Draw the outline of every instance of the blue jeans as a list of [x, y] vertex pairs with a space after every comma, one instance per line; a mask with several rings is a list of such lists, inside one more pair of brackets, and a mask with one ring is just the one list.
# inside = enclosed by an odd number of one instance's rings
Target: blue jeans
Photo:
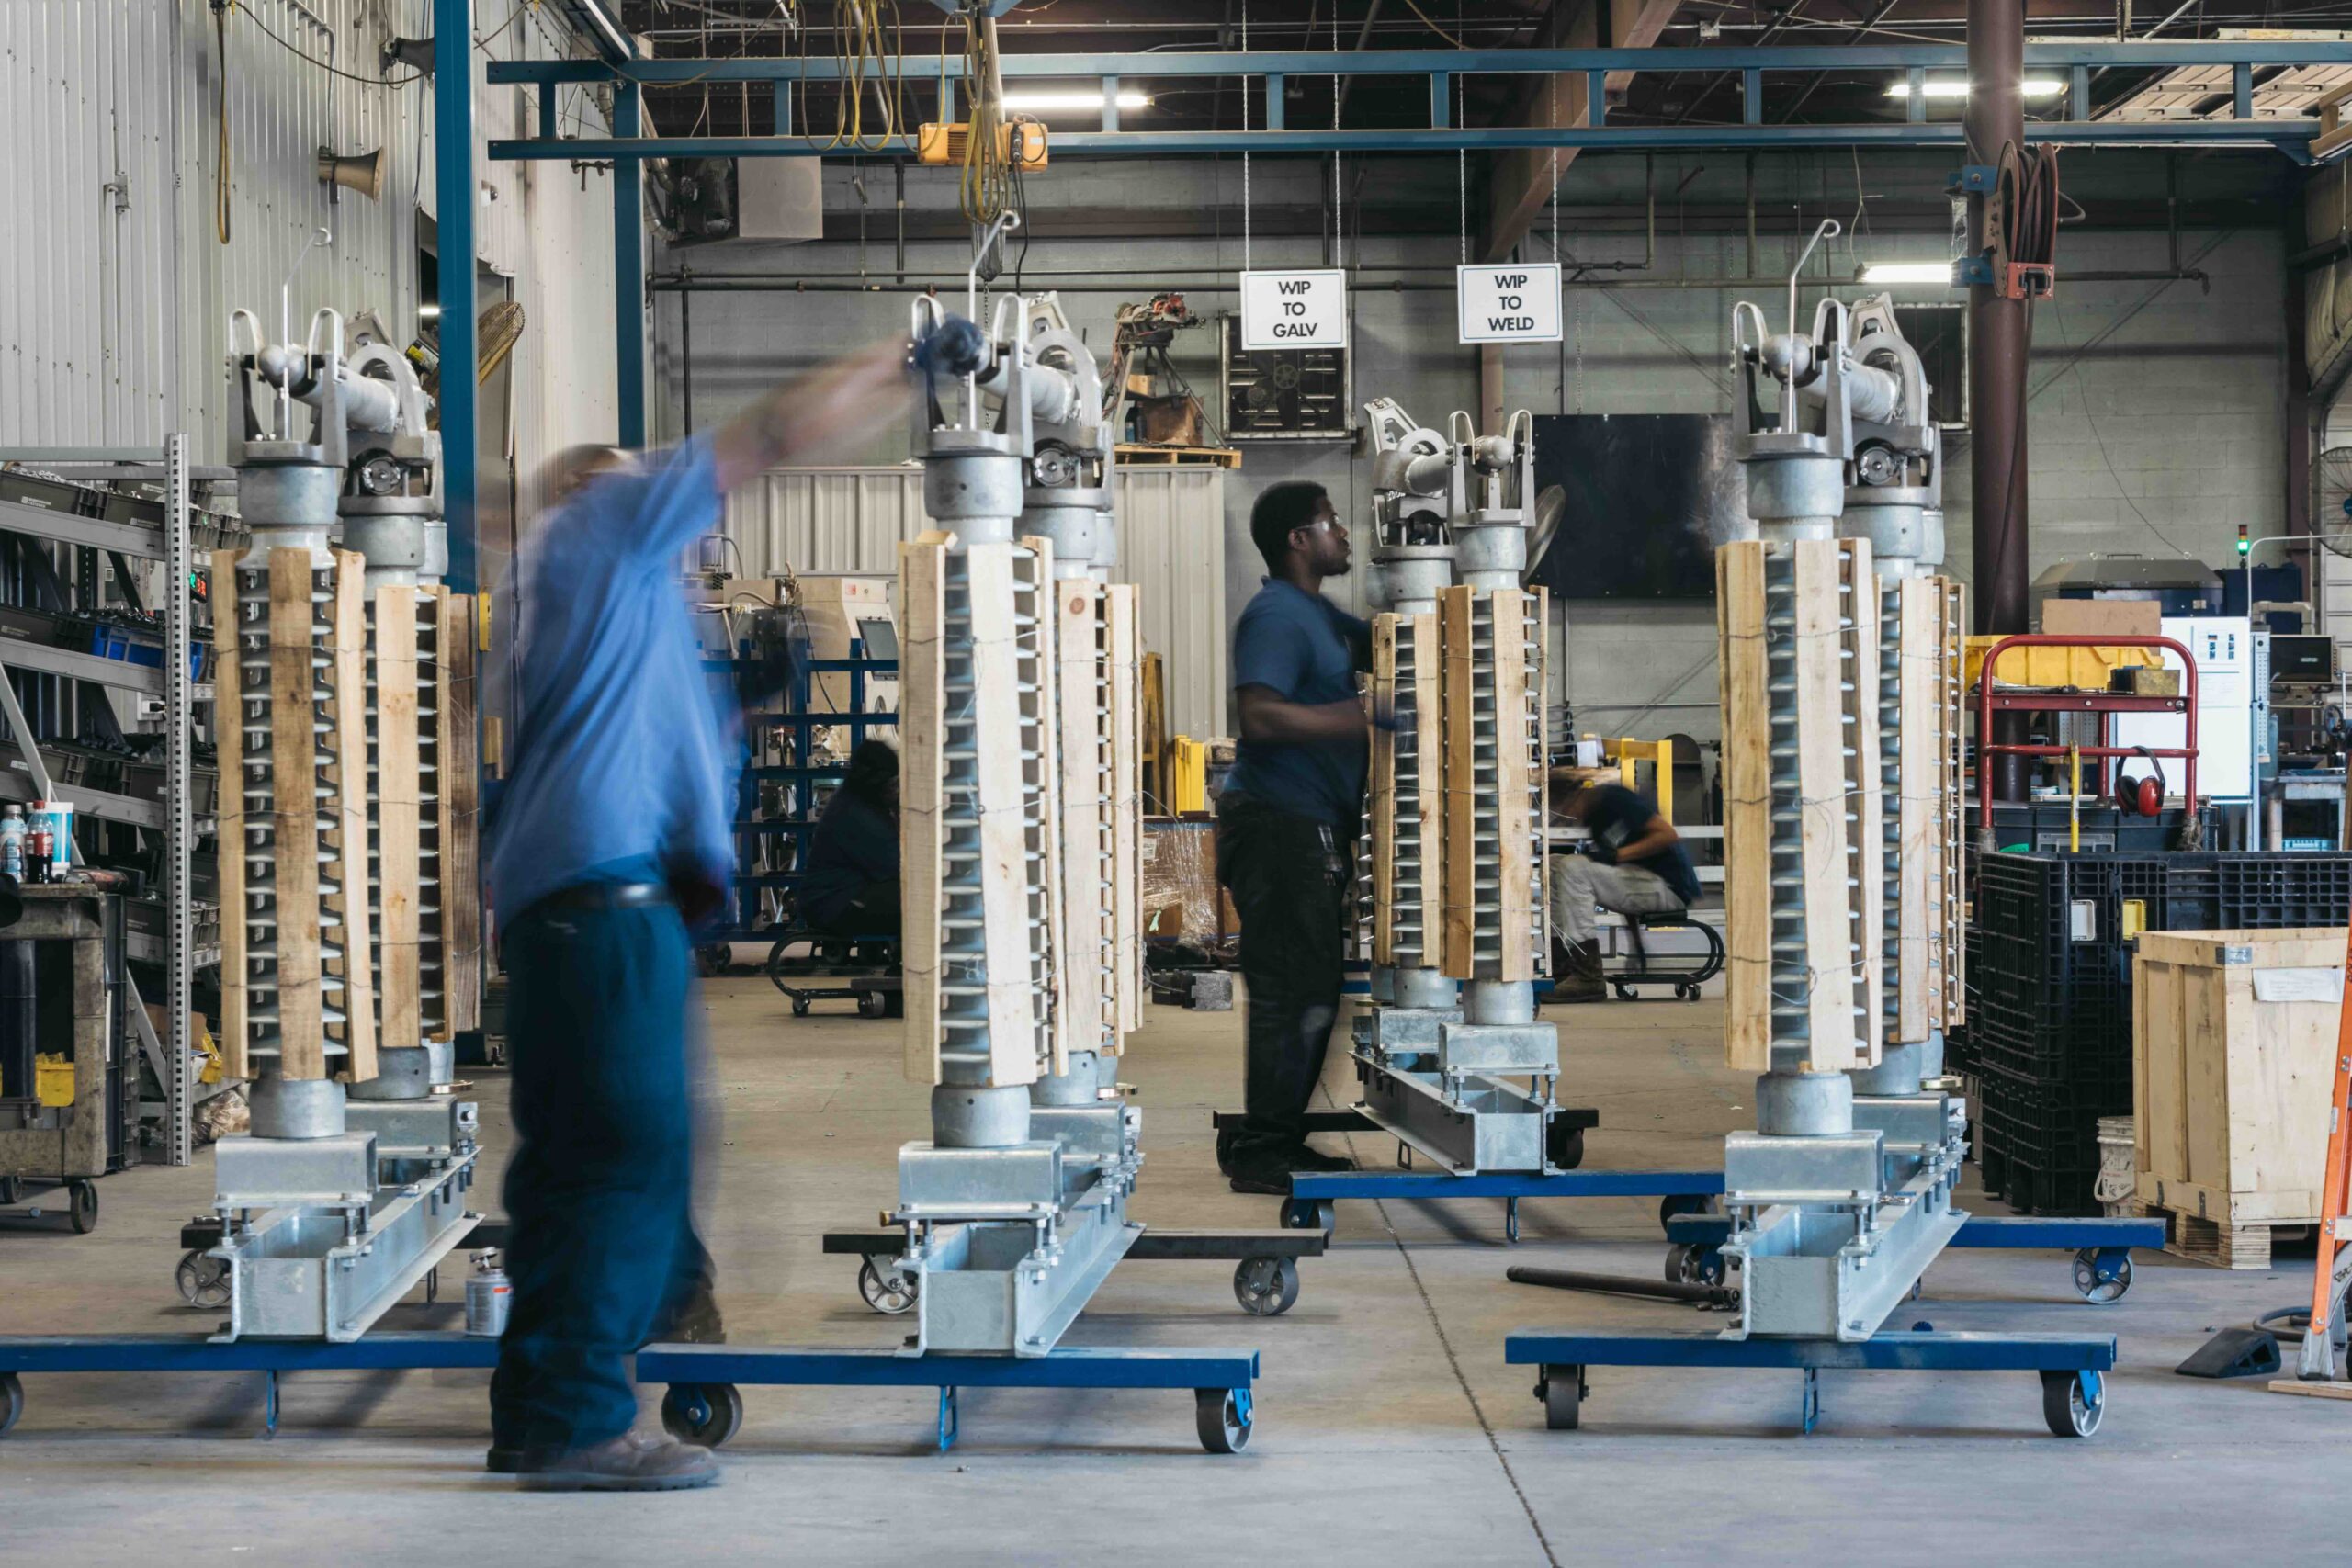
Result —
[[688, 1057], [688, 1008], [694, 989], [691, 944], [677, 910], [669, 906], [582, 909], [541, 903], [522, 913], [503, 934], [502, 957], [507, 975], [512, 1115], [519, 1144], [504, 1179], [513, 1303], [492, 1388], [493, 1441], [503, 1447], [583, 1448], [618, 1436], [632, 1427], [638, 1406], [627, 1360], [709, 1275], [709, 1261], [693, 1224], [694, 1118]]

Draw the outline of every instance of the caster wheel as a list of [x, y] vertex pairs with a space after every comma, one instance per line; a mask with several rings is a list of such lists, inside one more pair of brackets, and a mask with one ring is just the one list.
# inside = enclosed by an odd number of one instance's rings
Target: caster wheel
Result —
[[885, 1010], [884, 998], [879, 992], [864, 992], [857, 997], [857, 1010], [860, 1017], [873, 1019], [883, 1017]]
[[1238, 1135], [1238, 1128], [1232, 1126], [1221, 1126], [1216, 1129], [1216, 1156], [1218, 1168], [1221, 1171], [1227, 1169], [1231, 1163], [1232, 1151]]
[[2102, 1420], [2104, 1405], [2103, 1380], [2094, 1371], [2042, 1371], [2041, 1374], [2044, 1418], [2052, 1434], [2061, 1438], [2087, 1438], [2096, 1433]]
[[920, 1291], [918, 1280], [868, 1258], [862, 1262], [858, 1279], [859, 1293], [872, 1310], [888, 1315], [903, 1314], [917, 1305]]
[[21, 1416], [24, 1406], [24, 1396], [20, 1378], [15, 1373], [0, 1374], [0, 1434], [5, 1434], [14, 1427]]
[[2134, 1273], [2129, 1254], [2122, 1254], [2113, 1264], [2102, 1269], [2098, 1249], [2083, 1248], [2075, 1254], [2073, 1269], [2074, 1284], [2085, 1300], [2095, 1304], [2109, 1304], [2121, 1298], [2130, 1288]]
[[897, 990], [885, 993], [882, 1016], [888, 1018], [902, 1018], [904, 1014], [903, 992]]
[[1630, 1001], [1635, 999], [1635, 993], [1631, 987], [1623, 986], [1616, 986], [1614, 989], [1615, 998], [1620, 1001]]
[[1563, 1170], [1576, 1169], [1580, 1164], [1585, 1155], [1585, 1129], [1578, 1127], [1571, 1127], [1555, 1121], [1547, 1131], [1548, 1154], [1552, 1164]]
[[739, 1387], [730, 1383], [670, 1385], [664, 1394], [661, 1411], [663, 1428], [677, 1440], [714, 1449], [723, 1445], [740, 1430], [745, 1411]]
[[175, 1283], [184, 1301], [191, 1307], [216, 1310], [229, 1304], [231, 1293], [229, 1265], [223, 1260], [210, 1257], [202, 1250], [190, 1250], [179, 1261], [175, 1273]]
[[1331, 1230], [1335, 1224], [1335, 1207], [1332, 1203], [1294, 1199], [1284, 1201], [1281, 1211], [1282, 1228], [1298, 1230]]
[[1580, 1404], [1585, 1390], [1582, 1366], [1554, 1366], [1544, 1368], [1543, 1379], [1535, 1385], [1535, 1393], [1544, 1404], [1546, 1430], [1577, 1430], [1580, 1424]]
[[1295, 1303], [1301, 1285], [1296, 1261], [1289, 1257], [1262, 1256], [1244, 1259], [1236, 1269], [1233, 1290], [1239, 1303], [1250, 1314], [1269, 1317], [1282, 1314]]
[[797, 1018], [805, 1018], [809, 1015], [810, 1006], [807, 1000], [802, 998], [795, 998], [792, 1003], [792, 1013]]
[[1195, 1390], [1197, 1431], [1204, 1449], [1214, 1455], [1239, 1453], [1249, 1443], [1253, 1425], [1250, 1392], [1246, 1390], [1204, 1389]]
[[1694, 1001], [1700, 998], [1700, 987], [1692, 985], [1677, 985], [1676, 993], [1679, 998], [1687, 1001]]
[[97, 1190], [94, 1182], [85, 1179], [69, 1183], [69, 1217], [72, 1229], [76, 1234], [87, 1234], [95, 1229], [97, 1219], [99, 1204]]
[[1717, 1248], [1698, 1244], [1689, 1244], [1670, 1248], [1666, 1261], [1664, 1277], [1668, 1283], [1717, 1285], [1723, 1282], [1725, 1271], [1722, 1255]]
[[0, 1205], [12, 1205], [21, 1201], [22, 1194], [18, 1179], [14, 1176], [0, 1176]]
[[695, 954], [698, 970], [704, 977], [713, 977], [724, 975], [731, 960], [731, 948], [724, 943], [706, 945], [697, 949]]

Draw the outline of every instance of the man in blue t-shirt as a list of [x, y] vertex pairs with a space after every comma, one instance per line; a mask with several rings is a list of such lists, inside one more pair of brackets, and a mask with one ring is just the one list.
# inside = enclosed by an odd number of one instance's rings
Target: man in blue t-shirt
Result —
[[1270, 571], [1243, 614], [1235, 632], [1233, 671], [1238, 756], [1217, 804], [1218, 878], [1232, 893], [1240, 924], [1239, 958], [1248, 997], [1244, 1121], [1224, 1167], [1235, 1190], [1287, 1195], [1292, 1171], [1351, 1168], [1351, 1162], [1306, 1147], [1304, 1118], [1319, 1078], [1341, 994], [1349, 896], [1366, 775], [1368, 724], [1356, 677], [1370, 664], [1370, 627], [1321, 597], [1322, 582], [1351, 569], [1350, 538], [1322, 485], [1291, 480], [1268, 488], [1252, 508], [1250, 534]]
[[1700, 897], [1700, 885], [1689, 854], [1674, 827], [1643, 795], [1621, 785], [1588, 779], [1576, 784], [1562, 807], [1566, 816], [1590, 834], [1587, 854], [1555, 853], [1549, 862], [1549, 906], [1554, 931], [1566, 955], [1556, 968], [1553, 998], [1564, 1002], [1599, 1000], [1607, 990], [1599, 955], [1597, 908], [1633, 917], [1684, 910]]
[[517, 1142], [503, 1180], [513, 1299], [492, 1388], [492, 1472], [518, 1474], [525, 1490], [672, 1490], [709, 1484], [718, 1473], [707, 1450], [630, 1434], [639, 1405], [627, 1359], [658, 1332], [707, 1339], [718, 1331], [715, 1307], [694, 1303], [709, 1269], [691, 1216], [694, 1141], [687, 1048], [694, 969], [689, 929], [721, 907], [734, 863], [730, 807], [738, 750], [703, 667], [676, 570], [684, 549], [721, 522], [722, 496], [791, 457], [818, 453], [904, 405], [906, 344], [892, 341], [756, 399], [743, 413], [666, 453], [631, 457], [605, 448], [573, 448], [550, 464], [550, 510], [522, 545], [504, 599], [514, 726], [509, 772], [488, 825], [486, 876], [508, 981], [510, 1104]]

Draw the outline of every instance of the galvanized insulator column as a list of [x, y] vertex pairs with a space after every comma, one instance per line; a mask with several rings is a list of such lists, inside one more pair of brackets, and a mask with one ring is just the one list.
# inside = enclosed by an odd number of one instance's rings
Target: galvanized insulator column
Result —
[[[243, 805], [244, 908], [227, 915], [245, 925], [246, 1056], [256, 1074], [250, 1099], [254, 1136], [306, 1139], [340, 1134], [345, 1129], [345, 1089], [333, 1075], [349, 1052], [337, 1032], [349, 1020], [336, 1002], [343, 996], [341, 920], [330, 905], [342, 889], [329, 874], [336, 860], [332, 836], [339, 828], [325, 706], [334, 697], [325, 674], [335, 566], [330, 546], [341, 475], [336, 468], [312, 463], [255, 463], [239, 469], [239, 500], [251, 544], [236, 564], [235, 603], [239, 678], [235, 702], [237, 781]], [[321, 1012], [327, 1075], [316, 1079], [287, 1079], [279, 1069], [287, 1044], [281, 1032], [277, 877], [279, 854], [272, 815], [281, 798], [307, 791], [320, 812], [317, 842]], [[303, 549], [310, 556], [313, 767], [307, 778], [278, 778], [274, 761], [270, 583], [270, 554], [279, 548]]]

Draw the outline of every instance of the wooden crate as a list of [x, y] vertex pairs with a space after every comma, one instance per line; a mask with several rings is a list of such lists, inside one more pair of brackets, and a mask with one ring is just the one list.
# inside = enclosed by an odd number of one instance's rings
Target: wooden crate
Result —
[[2173, 1251], [2240, 1269], [2267, 1267], [2272, 1229], [2313, 1224], [2320, 1211], [2328, 1125], [2327, 1098], [2337, 1032], [2346, 934], [2340, 929], [2143, 933], [2134, 960], [2133, 1020], [2137, 1193], [2143, 1205], [2177, 1215]]

